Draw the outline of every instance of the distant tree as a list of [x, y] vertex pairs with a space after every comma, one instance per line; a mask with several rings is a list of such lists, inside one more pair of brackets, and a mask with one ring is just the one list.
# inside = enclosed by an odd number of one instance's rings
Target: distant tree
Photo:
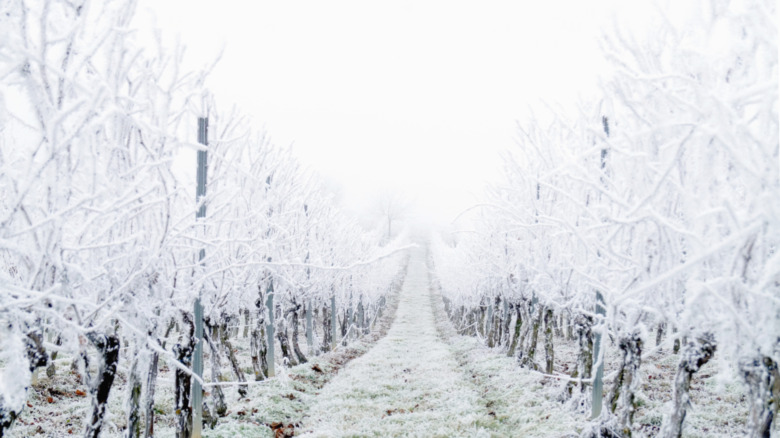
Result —
[[372, 213], [382, 221], [385, 225], [385, 235], [384, 240], [389, 241], [402, 230], [399, 224], [406, 218], [411, 209], [411, 202], [400, 193], [388, 190], [383, 190], [373, 201]]

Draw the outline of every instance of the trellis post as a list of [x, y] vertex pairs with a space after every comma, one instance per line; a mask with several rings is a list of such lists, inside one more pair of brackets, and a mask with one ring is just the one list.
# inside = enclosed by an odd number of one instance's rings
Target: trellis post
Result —
[[266, 306], [268, 311], [268, 324], [266, 328], [267, 336], [267, 352], [266, 356], [268, 365], [268, 378], [275, 376], [275, 351], [274, 347], [275, 325], [274, 292], [273, 277], [269, 276], [269, 281], [266, 294], [267, 294]]
[[[195, 343], [195, 348], [193, 360], [193, 375], [198, 377], [192, 379], [192, 393], [191, 397], [192, 405], [192, 438], [200, 438], [202, 431], [202, 401], [203, 389], [199, 380], [203, 374], [203, 310], [201, 302], [201, 292], [200, 289], [194, 305]], [[198, 142], [205, 147], [197, 153], [197, 177], [196, 200], [200, 205], [196, 213], [196, 219], [205, 218], [206, 206], [203, 200], [206, 193], [207, 169], [208, 124], [208, 119], [201, 117], [198, 121]], [[205, 257], [205, 249], [201, 248], [198, 261], [202, 264]]]
[[336, 311], [336, 306], [335, 289], [331, 297], [331, 331], [332, 329], [331, 349], [335, 349], [337, 341], [337, 325], [338, 321]]
[[594, 376], [592, 399], [592, 413], [591, 418], [595, 419], [601, 414], [603, 398], [603, 385], [604, 355], [601, 348], [602, 334], [602, 329], [604, 326], [604, 317], [606, 314], [606, 309], [604, 303], [604, 299], [600, 291], [596, 291], [596, 314], [600, 317], [596, 325], [597, 329], [595, 335], [593, 358], [597, 365], [596, 372]]

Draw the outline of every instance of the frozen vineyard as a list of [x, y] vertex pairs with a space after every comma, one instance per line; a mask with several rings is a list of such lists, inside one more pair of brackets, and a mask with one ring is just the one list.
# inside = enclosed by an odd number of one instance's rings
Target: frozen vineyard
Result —
[[[507, 185], [492, 188], [487, 206], [473, 219], [476, 232], [440, 236], [433, 247], [435, 269], [451, 320], [462, 332], [481, 337], [487, 345], [516, 356], [520, 366], [554, 376], [564, 383], [560, 398], [576, 410], [599, 415], [582, 430], [583, 436], [681, 435], [770, 436], [780, 399], [780, 245], [777, 34], [774, 5], [769, 2], [732, 2], [704, 1], [697, 24], [680, 30], [669, 21], [659, 23], [652, 41], [639, 41], [618, 32], [604, 39], [605, 54], [616, 64], [615, 74], [604, 79], [604, 98], [589, 104], [577, 117], [559, 117], [551, 123], [529, 122], [519, 128], [518, 147], [506, 160]], [[690, 392], [700, 377], [724, 386], [693, 404]], [[593, 385], [603, 367], [604, 407], [591, 406]], [[699, 416], [696, 429], [686, 427], [688, 418], [710, 405], [722, 405], [704, 422]], [[574, 347], [576, 360], [562, 363], [557, 357]], [[736, 382], [739, 389], [724, 387]]]
[[[189, 435], [191, 423], [190, 387], [199, 345], [206, 358], [204, 377], [207, 396], [204, 418], [213, 423], [230, 409], [222, 393], [228, 390], [246, 394], [248, 385], [333, 348], [336, 341], [346, 344], [367, 333], [382, 310], [386, 295], [398, 287], [405, 264], [400, 240], [387, 242], [381, 231], [364, 232], [336, 206], [330, 193], [283, 150], [250, 132], [240, 117], [219, 111], [202, 84], [206, 73], [180, 71], [181, 52], [150, 52], [135, 46], [126, 30], [136, 2], [96, 2], [79, 6], [67, 1], [12, 1], [0, 4], [0, 264], [0, 437], [26, 423], [23, 435], [54, 426], [58, 433], [118, 435], [120, 423], [128, 436], [151, 435], [156, 415], [176, 424], [177, 435]], [[50, 394], [42, 400], [84, 396], [76, 415], [67, 408], [36, 418], [23, 412], [31, 406], [30, 389], [43, 374]], [[199, 127], [197, 118], [208, 115], [200, 143], [209, 143], [200, 158], [207, 159], [205, 194], [196, 199], [194, 151], [205, 149], [190, 140]], [[199, 296], [202, 305], [203, 341], [196, 344], [194, 303]], [[123, 418], [107, 415], [109, 402], [123, 398]], [[245, 336], [250, 347], [237, 356], [238, 335]], [[223, 380], [248, 383], [240, 386], [215, 386]]]
[[697, 0], [693, 20], [659, 19], [649, 40], [616, 29], [602, 39], [605, 56], [615, 68], [602, 81], [602, 97], [582, 103], [580, 111], [519, 123], [517, 147], [505, 154], [505, 183], [487, 188], [487, 201], [458, 218], [456, 231], [434, 230], [429, 237], [392, 232], [390, 223], [368, 230], [341, 207], [329, 186], [257, 131], [239, 113], [223, 111], [205, 85], [210, 71], [184, 71], [182, 49], [141, 47], [130, 28], [136, 1], [9, 0], [0, 2], [0, 437], [53, 436], [345, 436], [722, 437], [768, 437], [780, 431], [776, 418], [780, 401], [780, 155], [776, 3], [763, 0]]

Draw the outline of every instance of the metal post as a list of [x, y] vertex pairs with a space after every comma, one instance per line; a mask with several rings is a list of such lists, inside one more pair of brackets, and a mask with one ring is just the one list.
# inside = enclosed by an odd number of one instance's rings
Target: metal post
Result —
[[501, 301], [502, 301], [503, 312], [502, 315], [502, 321], [501, 321], [503, 332], [502, 339], [499, 340], [499, 344], [506, 340], [508, 346], [511, 338], [508, 332], [508, 329], [511, 322], [511, 317], [509, 314], [509, 308], [507, 299], [504, 296]]
[[[203, 374], [203, 312], [200, 290], [194, 304], [195, 342], [195, 348], [193, 360], [193, 374], [201, 379]], [[192, 378], [191, 390], [192, 410], [192, 438], [200, 438], [202, 430], [202, 399], [203, 391], [200, 382]], [[197, 161], [197, 181], [196, 198], [197, 202], [201, 202], [206, 193], [207, 169], [207, 150], [198, 150]], [[198, 142], [204, 146], [208, 146], [208, 118], [198, 118]], [[205, 202], [202, 202], [196, 214], [196, 218], [205, 218], [206, 208]], [[202, 263], [205, 256], [205, 249], [201, 248], [198, 259]]]
[[[601, 414], [603, 401], [603, 385], [604, 355], [601, 347], [602, 335], [602, 331], [605, 326], [604, 317], [606, 314], [606, 310], [603, 296], [600, 291], [596, 291], [596, 306], [595, 310], [598, 317], [596, 324], [595, 338], [593, 356], [594, 361], [598, 364], [594, 377], [592, 400], [592, 412], [591, 416], [594, 420]], [[601, 171], [600, 180], [603, 185], [606, 185], [605, 179], [606, 165], [606, 161], [609, 154], [606, 143], [601, 150]], [[603, 130], [606, 136], [610, 136], [609, 122], [607, 116], [602, 117]]]
[[311, 355], [314, 355], [313, 331], [312, 310], [312, 301], [308, 300], [305, 311], [306, 315], [306, 338], [310, 356]]
[[332, 342], [331, 349], [335, 349], [337, 342], [337, 325], [338, 321], [336, 311], [336, 305], [335, 292], [331, 297], [331, 318], [332, 338]]
[[606, 314], [604, 299], [601, 293], [597, 290], [596, 295], [596, 313], [599, 317], [596, 326], [593, 359], [598, 364], [594, 378], [592, 398], [592, 413], [591, 418], [595, 419], [601, 414], [603, 398], [603, 389], [604, 355], [601, 348], [602, 334], [601, 330], [604, 326], [604, 317]]
[[[602, 184], [606, 186], [605, 178], [606, 172], [606, 168], [608, 153], [608, 144], [604, 144], [601, 150], [601, 161], [600, 159], [601, 171], [600, 180]], [[610, 136], [609, 119], [605, 116], [602, 117], [603, 130], [607, 138]]]
[[266, 329], [267, 335], [267, 355], [266, 355], [268, 366], [268, 378], [275, 376], [274, 338], [275, 334], [274, 309], [274, 299], [273, 301], [274, 291], [273, 278], [269, 276], [269, 282], [267, 292], [266, 306], [269, 314], [268, 320], [269, 322]]
[[352, 325], [353, 318], [352, 303], [352, 296], [350, 292], [350, 296], [349, 300], [348, 305], [345, 311], [345, 320], [344, 329], [345, 331], [343, 340], [343, 345], [347, 345], [347, 341]]
[[[492, 298], [488, 297], [487, 306], [487, 320], [485, 326], [485, 331], [486, 341], [489, 342], [491, 333], [493, 328], [493, 305]], [[491, 347], [493, 345], [488, 345]]]
[[365, 310], [362, 301], [362, 294], [359, 299], [358, 306], [358, 320], [359, 336], [362, 336], [364, 334], [365, 324]]
[[[308, 354], [312, 357], [315, 353], [314, 349], [313, 336], [312, 305], [312, 299], [307, 299], [305, 310], [306, 324], [306, 338], [308, 350]], [[311, 270], [308, 266], [306, 270], [307, 278], [307, 284], [310, 284], [310, 278]], [[304, 203], [304, 212], [308, 223], [308, 205]], [[310, 261], [310, 254], [308, 250], [304, 262], [308, 264]], [[309, 232], [307, 229], [306, 238], [306, 246], [309, 247]]]

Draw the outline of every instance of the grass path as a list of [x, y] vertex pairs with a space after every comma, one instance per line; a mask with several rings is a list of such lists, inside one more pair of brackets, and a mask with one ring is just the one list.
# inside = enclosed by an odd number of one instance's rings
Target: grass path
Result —
[[323, 390], [314, 402], [302, 430], [309, 432], [304, 436], [492, 436], [485, 425], [491, 423], [494, 418], [483, 402], [480, 391], [462, 371], [452, 347], [442, 339], [436, 325], [429, 286], [430, 282], [423, 251], [417, 249], [412, 255], [406, 279], [400, 294], [396, 318], [386, 337], [381, 340], [368, 352], [345, 367]]

